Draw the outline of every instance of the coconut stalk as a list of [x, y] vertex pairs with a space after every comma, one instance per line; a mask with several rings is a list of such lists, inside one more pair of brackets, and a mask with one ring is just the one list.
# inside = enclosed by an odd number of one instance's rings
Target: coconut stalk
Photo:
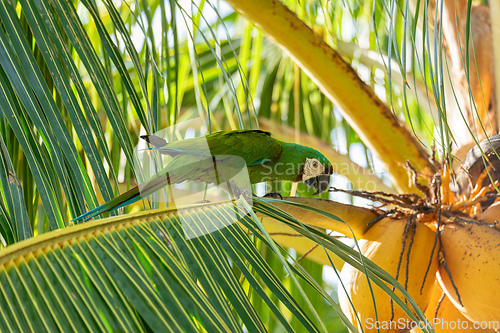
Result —
[[297, 232], [280, 221], [270, 218], [269, 216], [258, 213], [257, 215], [260, 218], [263, 225], [275, 242], [287, 249], [292, 248], [298, 253], [297, 260], [301, 257], [304, 257], [322, 265], [334, 266], [338, 271], [344, 266], [344, 261], [330, 251], [325, 249], [314, 241]]
[[[368, 209], [340, 203], [333, 201], [322, 199], [299, 197], [284, 197], [282, 202], [273, 202], [272, 205], [284, 211], [302, 223], [327, 230], [331, 230], [351, 238], [361, 239], [369, 227], [369, 223], [375, 219], [378, 214], [373, 211]], [[302, 235], [286, 225], [284, 223], [265, 214], [257, 213], [263, 225], [275, 241], [279, 244], [287, 248], [293, 248], [300, 254], [318, 263], [325, 265], [334, 265], [336, 269], [341, 269], [344, 262], [330, 251], [326, 251], [314, 241]], [[313, 210], [322, 211], [336, 216], [345, 222], [334, 220]], [[306, 206], [312, 209], [302, 208], [294, 204]]]
[[[284, 197], [282, 202], [273, 202], [272, 205], [284, 211], [305, 224], [338, 232], [352, 238], [361, 239], [368, 228], [370, 223], [379, 215], [369, 209], [341, 203], [329, 200], [303, 197]], [[325, 212], [337, 216], [341, 221], [332, 219], [314, 211], [315, 210]], [[297, 204], [309, 207], [309, 210], [293, 204]], [[267, 216], [257, 214], [261, 218], [265, 217], [270, 218]]]

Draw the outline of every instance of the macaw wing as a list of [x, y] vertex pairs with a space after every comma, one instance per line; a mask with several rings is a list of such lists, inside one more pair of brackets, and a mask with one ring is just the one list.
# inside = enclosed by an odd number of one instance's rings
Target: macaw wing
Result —
[[281, 152], [281, 146], [278, 140], [272, 138], [270, 133], [258, 130], [240, 130], [238, 131], [217, 132], [203, 137], [184, 140], [173, 142], [159, 148], [152, 148], [158, 152], [175, 157], [181, 155], [191, 155], [208, 157], [213, 156], [231, 155], [241, 157], [248, 166], [260, 164], [278, 157]]
[[281, 154], [281, 145], [279, 141], [272, 138], [270, 133], [257, 130], [242, 130], [238, 131], [219, 132], [202, 137], [168, 143], [163, 139], [153, 136], [143, 138], [156, 148], [151, 149], [173, 157], [167, 166], [154, 175], [145, 182], [100, 206], [76, 218], [75, 220], [87, 220], [104, 212], [128, 205], [141, 199], [167, 185], [179, 183], [186, 180], [201, 181], [218, 184], [229, 181], [240, 172], [244, 165], [253, 166], [275, 159]]

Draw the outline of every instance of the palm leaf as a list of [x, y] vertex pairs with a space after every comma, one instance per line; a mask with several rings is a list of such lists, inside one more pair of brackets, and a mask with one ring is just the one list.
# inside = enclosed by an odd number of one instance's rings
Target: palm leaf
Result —
[[25, 205], [22, 188], [19, 179], [16, 174], [13, 165], [2, 137], [0, 135], [0, 148], [2, 159], [0, 166], [0, 176], [3, 192], [4, 200], [0, 205], [1, 212], [0, 221], [1, 233], [4, 245], [9, 245], [21, 240], [27, 239], [33, 236], [33, 231], [27, 214], [27, 210]]
[[[196, 206], [177, 211], [173, 209], [147, 212], [88, 223], [45, 234], [14, 245], [4, 250], [0, 257], [0, 280], [2, 292], [0, 299], [3, 330], [88, 330], [142, 331], [150, 329], [157, 331], [241, 331], [242, 325], [251, 331], [265, 331], [264, 324], [257, 314], [234, 272], [235, 267], [286, 331], [293, 331], [283, 312], [292, 314], [306, 331], [318, 331], [317, 324], [311, 320], [306, 310], [300, 307], [257, 250], [248, 235], [239, 226], [238, 221], [254, 232], [258, 230], [254, 220], [247, 216], [238, 215], [233, 202]], [[221, 222], [227, 227], [208, 233], [214, 223], [219, 227]], [[264, 290], [269, 290], [279, 303], [275, 304]], [[188, 239], [187, 235], [194, 234], [202, 236]]]

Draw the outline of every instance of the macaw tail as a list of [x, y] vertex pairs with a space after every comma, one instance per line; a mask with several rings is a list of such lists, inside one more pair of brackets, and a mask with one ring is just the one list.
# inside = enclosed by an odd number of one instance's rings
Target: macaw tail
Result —
[[134, 187], [128, 191], [93, 209], [73, 219], [73, 221], [80, 220], [84, 222], [91, 219], [96, 216], [109, 211], [112, 211], [125, 206], [133, 203], [141, 199], [141, 192], [138, 187]]
[[164, 187], [169, 183], [169, 176], [151, 180], [151, 181], [145, 184], [141, 185], [141, 187], [137, 186], [124, 193], [97, 207], [73, 219], [73, 221], [81, 220], [82, 223], [89, 220], [96, 216], [109, 211], [112, 211], [131, 204], [136, 202]]

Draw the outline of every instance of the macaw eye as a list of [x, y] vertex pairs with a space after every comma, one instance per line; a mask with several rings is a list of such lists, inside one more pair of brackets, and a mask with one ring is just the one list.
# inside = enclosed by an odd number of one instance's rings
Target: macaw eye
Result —
[[316, 161], [313, 162], [313, 167], [316, 168], [318, 167], [318, 162]]

